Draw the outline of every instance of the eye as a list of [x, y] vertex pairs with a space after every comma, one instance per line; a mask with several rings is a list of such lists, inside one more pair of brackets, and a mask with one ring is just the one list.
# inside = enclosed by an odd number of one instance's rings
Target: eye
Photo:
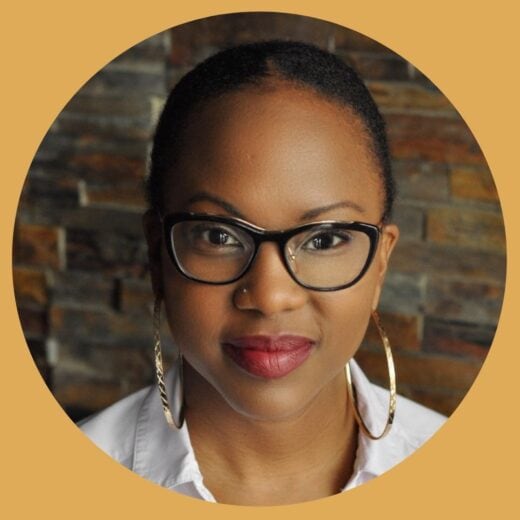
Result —
[[352, 239], [351, 235], [347, 232], [331, 231], [322, 231], [316, 233], [312, 236], [302, 245], [302, 249], [309, 251], [320, 251], [332, 249], [336, 249], [340, 247], [348, 245]]
[[221, 225], [205, 223], [206, 224], [199, 224], [191, 228], [191, 241], [194, 243], [204, 243], [208, 246], [225, 247], [230, 247], [241, 246], [241, 242], [236, 237], [230, 229]]

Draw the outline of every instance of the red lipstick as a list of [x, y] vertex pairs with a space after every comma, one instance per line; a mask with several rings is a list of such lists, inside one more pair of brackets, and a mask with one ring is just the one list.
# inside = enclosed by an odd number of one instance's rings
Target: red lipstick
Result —
[[265, 335], [254, 335], [241, 337], [223, 342], [224, 351], [237, 365], [253, 375], [267, 379], [273, 379], [282, 377], [288, 374], [304, 363], [310, 354], [315, 342], [308, 338], [302, 336], [288, 335], [269, 336]]

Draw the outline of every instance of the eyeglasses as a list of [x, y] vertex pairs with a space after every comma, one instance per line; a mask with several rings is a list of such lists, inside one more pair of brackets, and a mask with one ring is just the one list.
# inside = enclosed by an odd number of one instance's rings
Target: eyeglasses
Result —
[[191, 280], [216, 285], [230, 284], [241, 278], [252, 265], [260, 245], [264, 242], [275, 242], [278, 246], [284, 264], [291, 277], [304, 288], [320, 291], [333, 291], [350, 287], [360, 280], [370, 266], [376, 250], [381, 230], [378, 226], [362, 222], [324, 221], [309, 223], [283, 231], [268, 231], [240, 219], [235, 218], [183, 212], [166, 215], [163, 219], [163, 229], [169, 256], [180, 273]]

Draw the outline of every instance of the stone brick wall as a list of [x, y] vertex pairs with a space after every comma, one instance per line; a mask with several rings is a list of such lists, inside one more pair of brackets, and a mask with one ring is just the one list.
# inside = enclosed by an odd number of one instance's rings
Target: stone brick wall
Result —
[[[501, 307], [505, 272], [505, 240], [498, 197], [488, 168], [476, 141], [452, 105], [420, 71], [388, 49], [356, 33], [322, 21], [287, 15], [250, 13], [211, 18], [193, 22], [150, 38], [119, 56], [88, 81], [71, 100], [49, 130], [33, 162], [21, 196], [14, 239], [14, 281], [20, 317], [29, 348], [42, 375], [62, 406], [75, 419], [98, 409], [153, 381], [151, 327], [151, 292], [140, 219], [145, 206], [142, 189], [150, 140], [159, 111], [171, 86], [198, 61], [229, 44], [274, 37], [304, 39], [332, 51], [354, 66], [363, 76], [387, 120], [395, 175], [400, 189], [395, 216], [403, 235], [395, 252], [381, 304], [382, 317], [395, 351], [399, 392], [449, 415], [471, 386], [491, 345]], [[372, 380], [386, 385], [386, 367], [376, 332], [371, 328], [357, 357]], [[163, 332], [168, 353], [167, 331]]]

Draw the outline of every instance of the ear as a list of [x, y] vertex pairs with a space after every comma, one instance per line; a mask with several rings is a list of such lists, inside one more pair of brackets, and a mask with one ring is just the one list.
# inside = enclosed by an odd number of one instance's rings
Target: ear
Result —
[[152, 210], [147, 210], [142, 219], [143, 228], [148, 248], [148, 256], [153, 292], [156, 297], [161, 297], [163, 294], [161, 257], [162, 241], [162, 228], [160, 219], [156, 211]]
[[399, 238], [399, 228], [394, 224], [391, 224], [384, 226], [381, 236], [376, 259], [378, 266], [378, 275], [377, 284], [372, 303], [372, 311], [376, 310], [378, 306], [381, 293], [391, 254]]

